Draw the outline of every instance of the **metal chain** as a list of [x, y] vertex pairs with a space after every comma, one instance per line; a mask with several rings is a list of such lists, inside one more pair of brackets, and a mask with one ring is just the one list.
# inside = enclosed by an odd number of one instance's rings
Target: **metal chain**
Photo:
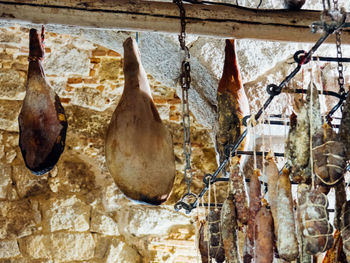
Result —
[[191, 57], [187, 46], [185, 41], [186, 35], [186, 31], [185, 11], [182, 0], [173, 0], [178, 6], [180, 10], [181, 24], [181, 31], [179, 35], [179, 40], [181, 49], [185, 51], [185, 57], [182, 63], [180, 81], [181, 86], [182, 90], [182, 115], [184, 134], [184, 154], [185, 158], [184, 177], [185, 181], [187, 185], [187, 194], [191, 194], [192, 173], [191, 160], [191, 150], [190, 127], [190, 114], [189, 101], [188, 90], [190, 89], [191, 79], [190, 70], [191, 72], [190, 63], [187, 59]]
[[[339, 60], [342, 59], [341, 39], [341, 29], [335, 32], [336, 38], [336, 44], [338, 63], [338, 67], [337, 65], [338, 73], [338, 80], [339, 90], [339, 94], [343, 95], [345, 93], [344, 84], [343, 67], [343, 63]], [[333, 0], [334, 8], [334, 10], [339, 11], [338, 0]]]

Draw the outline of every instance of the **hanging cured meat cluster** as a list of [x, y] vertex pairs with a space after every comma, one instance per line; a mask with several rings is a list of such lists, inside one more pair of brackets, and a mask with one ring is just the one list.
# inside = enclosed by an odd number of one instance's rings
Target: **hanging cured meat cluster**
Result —
[[[256, 262], [260, 263], [283, 262], [297, 262], [310, 263], [322, 258], [324, 262], [350, 262], [350, 205], [346, 198], [344, 179], [349, 159], [350, 96], [344, 104], [343, 115], [338, 133], [334, 129], [330, 120], [322, 119], [318, 88], [311, 80], [306, 93], [303, 94], [298, 106], [290, 117], [289, 133], [285, 145], [285, 167], [279, 171], [273, 153], [269, 152], [263, 159], [263, 171], [257, 168], [255, 159], [255, 170], [250, 174], [241, 174], [240, 159], [235, 156], [223, 171], [229, 180], [227, 196], [220, 209], [216, 204], [208, 211], [207, 223], [203, 223], [200, 231], [199, 246], [203, 262], [223, 262], [225, 257], [225, 262]], [[241, 133], [243, 124], [241, 112], [246, 110], [245, 100], [241, 98], [244, 94], [240, 80], [238, 64], [236, 59], [234, 41], [226, 40], [224, 69], [218, 90], [218, 117], [219, 131], [216, 137], [216, 147], [221, 160], [228, 159], [225, 145], [234, 143]], [[334, 214], [334, 223], [330, 222], [328, 194], [333, 187], [336, 195]], [[213, 212], [216, 216], [215, 229], [212, 224]], [[216, 222], [220, 212], [221, 225]], [[238, 236], [245, 236], [243, 243]], [[296, 185], [292, 192], [292, 184]], [[240, 149], [245, 149], [242, 143]], [[264, 181], [266, 186], [262, 187]]]
[[[231, 158], [226, 146], [232, 145], [243, 134], [243, 117], [249, 115], [249, 104], [242, 85], [236, 53], [234, 40], [226, 40], [224, 68], [217, 95], [218, 128], [216, 134], [216, 147], [221, 163], [231, 159], [224, 166], [223, 173], [229, 182], [226, 198], [221, 207], [210, 209], [199, 230], [198, 244], [202, 262], [245, 262], [268, 263], [278, 260], [282, 262], [314, 262], [315, 258], [325, 252], [324, 262], [350, 262], [350, 203], [346, 199], [344, 176], [350, 156], [350, 95], [345, 102], [339, 132], [335, 131], [330, 120], [322, 120], [318, 88], [311, 80], [300, 106], [290, 117], [289, 133], [285, 145], [285, 155], [286, 165], [280, 172], [272, 151], [263, 158], [263, 172], [255, 165], [252, 174], [241, 174], [241, 159], [237, 157]], [[124, 68], [125, 84], [122, 96], [113, 114], [106, 133], [105, 146], [106, 163], [113, 178], [121, 191], [129, 198], [137, 201], [154, 205], [158, 205], [166, 201], [172, 190], [176, 172], [172, 136], [163, 123], [153, 101], [151, 92], [136, 41], [129, 37], [124, 43]], [[42, 61], [44, 56], [43, 37], [34, 29], [30, 29], [30, 42], [29, 63], [25, 97], [19, 117], [19, 144], [25, 165], [35, 174], [40, 175], [50, 171], [58, 161], [64, 149], [67, 129], [67, 123], [65, 113], [58, 96], [46, 81]], [[332, 187], [336, 193], [334, 224], [329, 220], [329, 203], [327, 195]], [[296, 196], [292, 196], [292, 184], [297, 184]], [[240, 141], [240, 150], [244, 149], [245, 141]], [[261, 187], [263, 177], [267, 178], [264, 182], [268, 187]], [[254, 119], [248, 125], [254, 125]]]

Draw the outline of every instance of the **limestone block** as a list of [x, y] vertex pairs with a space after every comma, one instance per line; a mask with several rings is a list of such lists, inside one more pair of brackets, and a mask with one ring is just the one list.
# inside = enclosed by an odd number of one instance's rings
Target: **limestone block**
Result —
[[70, 42], [65, 45], [59, 45], [51, 49], [52, 51], [44, 60], [44, 70], [47, 75], [58, 75], [62, 76], [73, 75], [79, 75], [88, 76], [89, 72], [89, 63], [90, 65], [89, 56], [89, 52], [85, 50], [78, 49], [73, 45]]
[[106, 101], [106, 96], [97, 89], [93, 87], [83, 86], [85, 87], [80, 87], [75, 89], [74, 96], [71, 100], [71, 104], [80, 106], [100, 111], [104, 111], [106, 108], [110, 106]]
[[99, 211], [95, 210], [93, 210], [91, 216], [91, 227], [90, 231], [110, 236], [118, 236], [120, 235], [117, 223], [110, 217], [107, 215]]
[[94, 257], [98, 259], [102, 259], [106, 257], [108, 251], [113, 237], [108, 237], [98, 234], [92, 234], [94, 239], [95, 244], [95, 248]]
[[51, 234], [51, 237], [53, 258], [61, 262], [79, 260], [86, 260], [90, 259], [94, 257], [95, 241], [90, 233], [70, 233], [58, 232]]
[[5, 165], [0, 164], [0, 199], [6, 199], [7, 196], [12, 183], [11, 176], [12, 171], [11, 166]]
[[21, 100], [24, 98], [25, 92], [25, 76], [24, 74], [13, 69], [0, 69], [0, 84], [1, 88], [0, 93], [0, 99], [5, 100]]
[[43, 219], [44, 225], [51, 232], [62, 230], [67, 230], [80, 232], [89, 230], [90, 207], [83, 202], [74, 195], [73, 196], [64, 198], [51, 197], [49, 200], [43, 202], [42, 206], [43, 214]]
[[[96, 189], [95, 180], [95, 176], [89, 165], [71, 152], [69, 154], [66, 150], [58, 164], [58, 171], [57, 176], [49, 179], [49, 183], [50, 187], [53, 192], [78, 193], [86, 194], [95, 190]], [[75, 140], [74, 144], [70, 144], [72, 146], [76, 145], [80, 145], [84, 140]]]
[[156, 207], [135, 205], [130, 207], [119, 210], [116, 215], [120, 233], [126, 236], [130, 236], [130, 235], [139, 237], [146, 235], [166, 235], [169, 229], [174, 225], [185, 225], [190, 223], [190, 218], [187, 216], [174, 211], [172, 206], [168, 208], [160, 207]]
[[9, 258], [18, 256], [20, 253], [17, 241], [15, 240], [10, 240], [6, 241], [0, 241], [0, 258]]
[[18, 117], [21, 107], [22, 103], [21, 101], [11, 100], [13, 101], [7, 100], [0, 100], [0, 129], [8, 131], [18, 132]]
[[106, 262], [115, 263], [140, 263], [141, 261], [140, 255], [138, 253], [135, 249], [131, 247], [121, 240], [115, 239], [113, 239], [107, 255]]
[[[23, 162], [23, 164], [21, 165], [17, 165], [13, 166], [13, 171], [12, 175], [16, 188], [18, 194], [21, 198], [25, 198], [31, 196], [33, 196], [45, 193], [48, 191], [48, 179], [47, 175], [40, 176], [40, 177], [33, 174], [25, 167]], [[21, 160], [22, 162], [22, 158], [21, 156]]]
[[99, 75], [102, 81], [107, 80], [120, 81], [120, 79], [123, 75], [122, 76], [123, 66], [123, 58], [119, 57], [114, 58], [108, 57], [101, 59], [101, 66]]
[[32, 236], [25, 237], [19, 240], [20, 247], [21, 251], [24, 255], [28, 255], [30, 258], [35, 259], [47, 259], [52, 257], [51, 242], [50, 235], [30, 235]]
[[0, 239], [13, 239], [22, 237], [30, 235], [35, 230], [39, 212], [33, 204], [27, 199], [16, 201], [11, 202], [5, 201], [0, 202]]
[[92, 235], [89, 233], [70, 233], [60, 232], [51, 234], [43, 235], [34, 235], [20, 239], [20, 244], [21, 252], [33, 259], [54, 259], [58, 262], [62, 262], [78, 260], [86, 260], [90, 259], [94, 257], [94, 253], [95, 245]]

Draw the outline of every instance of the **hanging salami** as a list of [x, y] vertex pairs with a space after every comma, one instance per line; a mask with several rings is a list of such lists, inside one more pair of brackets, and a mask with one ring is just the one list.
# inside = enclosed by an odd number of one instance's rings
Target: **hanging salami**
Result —
[[261, 187], [259, 177], [261, 174], [259, 169], [255, 169], [250, 177], [249, 188], [249, 215], [247, 229], [247, 234], [244, 246], [244, 253], [243, 257], [245, 263], [250, 263], [254, 256], [254, 249], [255, 227], [255, 219], [257, 214], [261, 207]]
[[350, 201], [347, 201], [343, 206], [341, 218], [341, 234], [343, 241], [343, 248], [346, 255], [346, 258], [349, 263], [350, 259]]
[[330, 248], [333, 244], [333, 229], [332, 225], [328, 221], [328, 210], [327, 212], [328, 202], [327, 197], [317, 189], [307, 191], [306, 187], [299, 197], [299, 204], [298, 208], [300, 211], [300, 217], [302, 225], [302, 232], [305, 250], [308, 254], [313, 255], [324, 252]]
[[343, 177], [345, 170], [346, 165], [345, 158], [345, 152], [344, 143], [337, 141], [337, 134], [333, 130], [331, 126], [325, 123], [324, 128], [324, 134], [320, 135], [322, 144], [318, 146], [313, 147], [314, 171], [317, 177], [317, 183], [322, 184], [326, 186], [332, 186], [338, 183]]
[[221, 263], [225, 261], [225, 252], [223, 244], [221, 228], [220, 219], [221, 221], [221, 214], [219, 209], [211, 209], [209, 212], [208, 218], [209, 232], [210, 239], [209, 240], [210, 247], [209, 248], [210, 252], [210, 257], [215, 259], [217, 263]]
[[221, 230], [224, 250], [225, 250], [226, 263], [237, 263], [241, 262], [240, 257], [238, 250], [237, 237], [237, 218], [236, 209], [232, 192], [228, 196], [226, 200], [225, 200], [221, 209]]
[[26, 84], [26, 93], [18, 119], [19, 125], [19, 144], [25, 164], [30, 171], [38, 176], [51, 170], [57, 162], [64, 150], [67, 127], [67, 123], [65, 113], [58, 96], [50, 86], [45, 77], [45, 74], [41, 62], [44, 56], [44, 49], [42, 43], [42, 38], [36, 29], [30, 29], [29, 36], [29, 62], [27, 79]]
[[125, 84], [122, 96], [110, 122], [107, 133], [105, 146], [106, 162], [110, 172], [119, 188], [126, 196], [132, 199], [156, 205], [160, 204], [166, 200], [171, 192], [175, 176], [175, 163], [172, 139], [171, 135], [167, 128], [163, 125], [158, 112], [153, 102], [150, 88], [147, 77], [142, 65], [139, 51], [135, 40], [129, 38], [123, 43], [124, 51], [124, 68]]
[[340, 130], [340, 135], [341, 141], [344, 145], [344, 146], [346, 153], [346, 160], [350, 160], [350, 97], [348, 94], [346, 101], [344, 105], [344, 109], [343, 110], [341, 123]]
[[273, 220], [271, 211], [264, 204], [256, 215], [255, 221], [255, 248], [254, 263], [272, 263], [274, 256], [273, 250], [274, 246], [274, 237]]
[[201, 222], [200, 225], [199, 236], [198, 247], [199, 245], [199, 250], [201, 257], [202, 263], [207, 263], [209, 262], [208, 249], [208, 240], [207, 238], [208, 236], [205, 230], [207, 227], [207, 223], [205, 222]]
[[[219, 83], [217, 94], [218, 108], [218, 131], [216, 135], [216, 145], [220, 158], [221, 163], [226, 158], [225, 156], [224, 147], [228, 144], [233, 144], [240, 135], [244, 126], [241, 123], [244, 116], [249, 115], [249, 104], [243, 87], [239, 70], [239, 67], [235, 50], [235, 40], [226, 40], [225, 53], [225, 57], [222, 77]], [[244, 143], [240, 145], [244, 148]]]
[[240, 173], [240, 167], [237, 165], [231, 165], [230, 168], [230, 187], [233, 197], [235, 208], [237, 212], [237, 218], [238, 222], [245, 225], [248, 221], [249, 213], [247, 202], [247, 198], [244, 181], [243, 182], [243, 177]]
[[306, 252], [306, 243], [303, 234], [303, 218], [304, 210], [303, 210], [299, 208], [301, 197], [301, 196], [305, 194], [305, 192], [309, 191], [310, 189], [309, 185], [303, 184], [299, 184], [297, 190], [297, 196], [298, 204], [296, 212], [297, 214], [297, 235], [299, 246], [299, 259], [300, 263], [313, 263], [312, 256], [307, 253]]
[[296, 234], [296, 229], [294, 215], [293, 199], [292, 197], [291, 186], [288, 169], [283, 169], [282, 175], [279, 176], [277, 184], [277, 195], [276, 197], [277, 203], [276, 207], [277, 221], [278, 222], [277, 229], [277, 247], [278, 253], [281, 258], [289, 262], [295, 260], [299, 254], [298, 245]]
[[[322, 134], [322, 122], [318, 92], [316, 86], [311, 82], [308, 87], [306, 99], [297, 116], [294, 114], [291, 115], [290, 126], [290, 130], [286, 144], [286, 155], [287, 163], [291, 170], [290, 174], [292, 181], [300, 183], [308, 183], [311, 181], [310, 154], [310, 138], [315, 138], [319, 139], [319, 134]], [[321, 142], [313, 139], [313, 148], [321, 144]]]
[[279, 221], [277, 219], [277, 203], [279, 202], [277, 185], [279, 177], [279, 171], [277, 166], [274, 160], [274, 156], [270, 154], [266, 156], [266, 161], [265, 172], [267, 176], [268, 184], [268, 196], [270, 207], [274, 222], [274, 226], [275, 236], [277, 238], [278, 233], [277, 233]]

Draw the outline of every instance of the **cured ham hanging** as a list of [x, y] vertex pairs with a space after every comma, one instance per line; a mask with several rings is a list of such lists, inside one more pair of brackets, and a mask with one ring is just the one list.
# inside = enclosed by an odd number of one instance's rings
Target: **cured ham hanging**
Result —
[[156, 205], [163, 203], [168, 197], [172, 189], [176, 171], [175, 168], [175, 159], [173, 149], [172, 137], [169, 131], [162, 122], [153, 100], [146, 73], [141, 63], [140, 53], [135, 40], [129, 38], [123, 43], [124, 51], [124, 68], [125, 84], [122, 96], [117, 107], [112, 116], [108, 129], [105, 144], [106, 161], [110, 172], [119, 188], [126, 196], [132, 199]]
[[[217, 94], [218, 108], [218, 131], [216, 135], [216, 146], [221, 162], [227, 157], [224, 150], [226, 145], [234, 143], [241, 134], [243, 128], [242, 121], [243, 117], [249, 114], [249, 104], [242, 84], [235, 48], [235, 40], [226, 40], [225, 53], [225, 57], [222, 77], [219, 83]], [[244, 149], [244, 143], [240, 145]]]
[[67, 127], [67, 123], [65, 113], [58, 96], [50, 86], [46, 79], [42, 63], [44, 56], [44, 50], [41, 36], [36, 29], [30, 29], [29, 36], [29, 64], [26, 85], [26, 93], [18, 119], [19, 123], [19, 144], [25, 164], [30, 171], [38, 176], [51, 170], [57, 162], [64, 150]]

